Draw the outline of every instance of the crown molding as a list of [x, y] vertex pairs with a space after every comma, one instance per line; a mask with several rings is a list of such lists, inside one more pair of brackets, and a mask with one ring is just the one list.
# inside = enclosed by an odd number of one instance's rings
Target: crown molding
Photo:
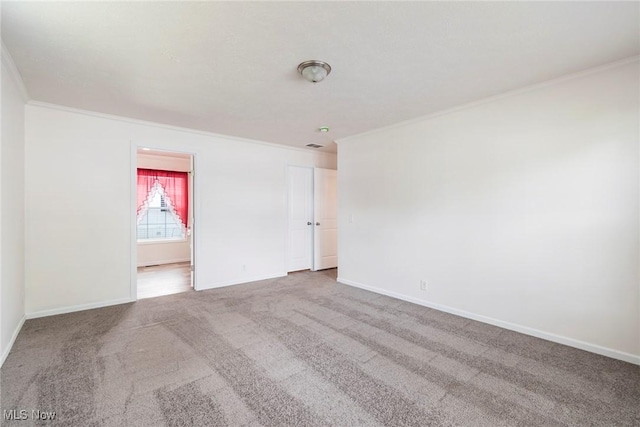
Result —
[[334, 142], [338, 145], [343, 142], [347, 142], [352, 138], [366, 136], [418, 123], [472, 108], [504, 99], [516, 96], [540, 89], [556, 85], [564, 82], [624, 66], [630, 64], [640, 62], [640, 55], [636, 55], [609, 63], [576, 72], [568, 74], [552, 79], [530, 85], [524, 87], [456, 106], [451, 108], [438, 111], [415, 118], [374, 129], [364, 132], [339, 139]]
[[16, 66], [14, 61], [4, 43], [2, 41], [1, 48], [1, 58], [2, 64], [4, 64], [10, 75], [12, 79], [13, 79], [24, 102], [27, 103], [30, 99], [29, 95], [19, 71]]
[[189, 128], [148, 121], [121, 116], [81, 109], [34, 100], [29, 100], [26, 105], [68, 112], [122, 122], [145, 126], [158, 128], [180, 132], [200, 135], [209, 137], [261, 145], [281, 149], [331, 156], [336, 156], [336, 153], [317, 151], [310, 151], [309, 149], [245, 138]]

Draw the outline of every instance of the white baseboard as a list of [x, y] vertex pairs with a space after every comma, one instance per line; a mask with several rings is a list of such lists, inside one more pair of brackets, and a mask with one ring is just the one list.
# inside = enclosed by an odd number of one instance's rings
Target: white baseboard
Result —
[[359, 288], [423, 306], [496, 326], [506, 329], [543, 339], [587, 351], [634, 364], [640, 365], [640, 356], [616, 350], [590, 343], [542, 331], [532, 328], [457, 309], [447, 306], [430, 302], [391, 291], [376, 287], [366, 285], [344, 278], [338, 277], [337, 281], [343, 284]]
[[155, 261], [147, 261], [137, 265], [137, 267], [143, 267], [159, 265], [171, 264], [178, 263], [189, 262], [192, 260], [189, 258], [180, 258], [178, 259], [171, 259], [167, 260], [167, 259]]
[[134, 302], [137, 299], [127, 298], [120, 299], [86, 304], [50, 309], [32, 312], [26, 314], [26, 319], [32, 319], [56, 315], [69, 313], [91, 309], [104, 307]]
[[287, 272], [279, 272], [265, 275], [248, 277], [240, 279], [236, 279], [229, 281], [223, 281], [205, 285], [198, 287], [197, 291], [212, 289], [242, 284], [252, 282], [283, 277], [288, 276]]
[[23, 316], [15, 329], [9, 342], [8, 343], [7, 348], [3, 351], [1, 356], [0, 359], [0, 367], [2, 367], [12, 348], [26, 319], [26, 316]]

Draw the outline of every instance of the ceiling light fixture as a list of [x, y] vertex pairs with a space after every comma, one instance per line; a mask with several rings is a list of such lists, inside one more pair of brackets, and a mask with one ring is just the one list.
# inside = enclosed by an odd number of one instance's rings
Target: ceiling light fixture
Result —
[[325, 133], [329, 132], [329, 127], [325, 126], [323, 126], [318, 129], [321, 132]]
[[331, 66], [327, 63], [322, 61], [316, 60], [308, 60], [310, 61], [305, 61], [298, 65], [298, 70], [305, 79], [310, 82], [315, 83], [319, 82], [325, 79], [331, 71]]

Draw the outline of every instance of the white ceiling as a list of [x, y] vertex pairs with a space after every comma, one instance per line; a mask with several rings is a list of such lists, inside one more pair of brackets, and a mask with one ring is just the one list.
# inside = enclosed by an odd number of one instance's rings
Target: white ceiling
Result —
[[[2, 2], [2, 38], [16, 63], [31, 97], [36, 100], [128, 117], [301, 147], [309, 143], [328, 144], [323, 150], [335, 151], [333, 140], [402, 121], [640, 53], [639, 2], [255, 2]], [[299, 63], [312, 58], [329, 62], [334, 69], [325, 81], [314, 85], [302, 79], [295, 69]], [[324, 124], [332, 129], [327, 135], [315, 131]]]

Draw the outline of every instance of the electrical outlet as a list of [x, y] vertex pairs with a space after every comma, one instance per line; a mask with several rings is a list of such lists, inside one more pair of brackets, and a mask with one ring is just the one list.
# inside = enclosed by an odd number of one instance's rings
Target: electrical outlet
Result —
[[429, 290], [428, 289], [428, 285], [426, 280], [420, 280], [420, 290], [425, 291]]

